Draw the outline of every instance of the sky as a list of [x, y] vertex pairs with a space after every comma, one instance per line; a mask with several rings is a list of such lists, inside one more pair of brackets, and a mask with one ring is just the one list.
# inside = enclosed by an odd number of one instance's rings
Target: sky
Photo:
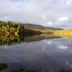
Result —
[[72, 26], [72, 0], [0, 0], [0, 20], [9, 21], [14, 21], [24, 23], [31, 23], [40, 25], [53, 27], [66, 28], [71, 28]]

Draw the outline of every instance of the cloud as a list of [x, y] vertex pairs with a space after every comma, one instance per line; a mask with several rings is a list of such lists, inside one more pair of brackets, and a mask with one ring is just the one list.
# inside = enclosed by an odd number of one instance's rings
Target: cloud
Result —
[[57, 48], [63, 50], [69, 49], [68, 48], [68, 46], [60, 45], [59, 44]]
[[[72, 19], [71, 21], [72, 15], [72, 0], [0, 0], [0, 20], [9, 20], [14, 21], [21, 22], [25, 23], [23, 22], [29, 22], [41, 25], [47, 26], [60, 27], [64, 28], [71, 27], [72, 25]], [[58, 21], [61, 20], [62, 20], [61, 17], [65, 17], [70, 18], [66, 21], [67, 20], [63, 21]]]
[[68, 21], [70, 19], [67, 17], [62, 17], [58, 18], [58, 21]]

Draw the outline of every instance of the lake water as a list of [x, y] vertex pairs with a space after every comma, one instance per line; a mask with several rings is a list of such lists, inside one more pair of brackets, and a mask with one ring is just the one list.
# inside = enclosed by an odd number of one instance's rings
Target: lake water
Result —
[[64, 38], [56, 38], [52, 39], [46, 39], [38, 41], [28, 42], [21, 42], [23, 43], [7, 46], [5, 45], [0, 47], [0, 62], [2, 63], [6, 63], [8, 64], [8, 68], [0, 72], [7, 72], [21, 68], [26, 67], [24, 68], [35, 69], [42, 69], [43, 72], [45, 72], [50, 69], [50, 70], [65, 69], [72, 69], [72, 39]]

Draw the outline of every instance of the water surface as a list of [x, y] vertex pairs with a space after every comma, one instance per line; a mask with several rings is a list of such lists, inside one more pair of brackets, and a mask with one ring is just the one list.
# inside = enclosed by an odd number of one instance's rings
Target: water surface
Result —
[[65, 69], [72, 69], [72, 39], [64, 38], [55, 38], [53, 39], [46, 39], [38, 41], [28, 42], [21, 42], [23, 43], [7, 46], [5, 45], [0, 47], [0, 62], [3, 63], [7, 63], [8, 65], [8, 69], [3, 70], [2, 72], [13, 71], [11, 70], [19, 69], [24, 67], [30, 69], [42, 69], [43, 72], [44, 70], [44, 72], [50, 69], [50, 70]]

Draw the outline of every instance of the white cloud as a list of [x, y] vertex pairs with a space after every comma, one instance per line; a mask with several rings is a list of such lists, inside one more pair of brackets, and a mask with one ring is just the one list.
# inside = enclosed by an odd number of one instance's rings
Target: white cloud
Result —
[[62, 6], [66, 7], [72, 4], [72, 0], [61, 0], [62, 2]]
[[58, 21], [68, 21], [70, 19], [67, 17], [60, 17], [59, 16]]
[[46, 42], [50, 45], [54, 42], [51, 41]]
[[58, 45], [57, 48], [60, 49], [64, 50], [68, 49], [68, 47], [63, 45]]
[[52, 26], [53, 24], [53, 23], [49, 21], [47, 24], [49, 25], [47, 26]]
[[[36, 23], [41, 25], [45, 24], [47, 26], [60, 27], [64, 27], [66, 25], [67, 28], [67, 26], [70, 27], [72, 26], [72, 20], [70, 23], [70, 20], [72, 17], [72, 0], [0, 0], [0, 19], [5, 20], [5, 17], [7, 17], [6, 20], [9, 20], [23, 22], [31, 22], [36, 24]], [[59, 20], [55, 20], [60, 17], [68, 17], [66, 18], [60, 18]], [[68, 26], [67, 24], [68, 22], [69, 24]], [[70, 4], [67, 6], [65, 5]], [[69, 21], [66, 23], [64, 22]], [[67, 18], [71, 18], [69, 19]], [[49, 22], [50, 21], [52, 22]]]
[[67, 1], [67, 5], [70, 5], [71, 3], [71, 1]]

